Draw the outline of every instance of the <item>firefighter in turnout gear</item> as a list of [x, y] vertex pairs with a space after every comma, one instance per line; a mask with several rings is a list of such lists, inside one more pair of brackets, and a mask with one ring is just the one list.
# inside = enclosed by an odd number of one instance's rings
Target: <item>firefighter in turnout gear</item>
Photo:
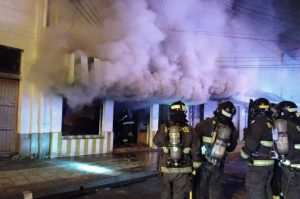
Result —
[[272, 192], [270, 184], [273, 174], [274, 160], [272, 156], [273, 146], [272, 130], [273, 128], [270, 111], [270, 103], [267, 99], [263, 98], [258, 98], [253, 102], [252, 107], [249, 107], [249, 111], [253, 112], [253, 120], [247, 128], [248, 128], [244, 146], [242, 147], [241, 154], [242, 158], [247, 159], [249, 163], [248, 168], [248, 172], [246, 178], [246, 189], [248, 193], [250, 199], [272, 199]]
[[121, 114], [122, 118], [118, 121], [121, 123], [121, 142], [123, 146], [128, 146], [128, 144], [132, 144], [133, 142], [133, 127], [135, 123], [133, 120], [133, 116], [130, 109], [128, 108], [126, 109], [124, 109]]
[[278, 117], [286, 122], [286, 127], [281, 129], [288, 131], [286, 133], [288, 137], [288, 141], [283, 140], [282, 144], [285, 146], [281, 148], [289, 148], [285, 151], [285, 157], [280, 159], [280, 163], [282, 171], [281, 174], [281, 190], [283, 193], [284, 198], [291, 199], [300, 199], [300, 186], [299, 188], [300, 182], [300, 119], [296, 116], [297, 111], [297, 107], [295, 103], [290, 101], [283, 101], [278, 104]]
[[198, 150], [199, 146], [198, 139], [195, 139], [192, 129], [188, 124], [188, 122], [186, 119], [186, 107], [184, 103], [180, 101], [177, 101], [170, 105], [169, 112], [169, 116], [170, 120], [168, 124], [164, 124], [160, 125], [158, 132], [154, 135], [153, 141], [155, 145], [163, 149], [162, 154], [160, 160], [160, 167], [162, 187], [161, 199], [184, 199], [189, 198], [191, 187], [190, 177], [193, 169], [197, 169], [200, 165], [199, 160], [199, 152]]
[[194, 130], [198, 136], [200, 140], [201, 145], [199, 149], [200, 153], [200, 161], [202, 164], [199, 170], [196, 175], [194, 182], [194, 198], [201, 199], [218, 199], [222, 198], [223, 194], [222, 189], [222, 185], [224, 177], [224, 163], [228, 152], [233, 152], [237, 144], [238, 133], [232, 121], [232, 119], [235, 114], [236, 110], [232, 102], [228, 101], [224, 102], [220, 103], [214, 113], [215, 116], [211, 118], [207, 118], [201, 122], [197, 124]]
[[[283, 119], [282, 121], [278, 116], [278, 105], [276, 104], [271, 104], [272, 119], [274, 124], [273, 125], [273, 133], [272, 131], [273, 141], [274, 146], [273, 149], [273, 157], [277, 157], [275, 160], [275, 162], [273, 170], [273, 175], [271, 180], [272, 196], [273, 199], [283, 199], [283, 195], [281, 187], [281, 167], [279, 163], [281, 159], [285, 159], [285, 157], [288, 147], [287, 148], [288, 143], [286, 131], [286, 122], [282, 123]], [[278, 133], [282, 134], [281, 135], [281, 139], [278, 139]], [[278, 143], [279, 150], [278, 152], [277, 146], [276, 142]], [[276, 138], [277, 136], [277, 140], [275, 141], [274, 138]], [[279, 143], [282, 142], [282, 144]], [[276, 136], [274, 135], [277, 134]]]

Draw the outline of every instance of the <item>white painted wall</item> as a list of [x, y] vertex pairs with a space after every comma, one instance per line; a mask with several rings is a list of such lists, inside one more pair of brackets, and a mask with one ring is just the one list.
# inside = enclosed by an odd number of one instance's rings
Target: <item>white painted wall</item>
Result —
[[153, 104], [150, 108], [150, 129], [148, 134], [147, 135], [147, 142], [150, 148], [151, 147], [156, 147], [153, 143], [153, 138], [159, 127], [159, 104]]

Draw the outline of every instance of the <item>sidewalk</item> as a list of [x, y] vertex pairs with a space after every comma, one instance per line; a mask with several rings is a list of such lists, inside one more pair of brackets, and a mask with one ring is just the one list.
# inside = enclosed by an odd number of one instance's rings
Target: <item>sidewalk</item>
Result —
[[224, 198], [229, 199], [243, 199], [247, 198], [247, 196], [245, 188], [245, 180], [247, 169], [248, 162], [247, 161], [242, 159], [240, 155], [240, 151], [243, 145], [244, 145], [243, 142], [239, 141], [237, 146], [235, 150], [231, 153], [229, 153], [229, 155], [226, 160], [225, 165], [225, 179], [223, 189], [226, 197]]
[[[23, 192], [28, 193], [28, 196], [32, 195], [32, 199], [41, 198], [51, 195], [60, 194], [101, 186], [106, 186], [145, 177], [153, 176], [158, 174], [157, 168], [158, 154], [157, 150], [150, 149], [145, 147], [133, 147], [131, 148], [120, 148], [109, 154], [86, 156], [82, 156], [71, 158], [61, 158], [46, 160], [14, 160], [0, 161], [0, 199], [21, 199], [25, 198]], [[242, 199], [246, 198], [246, 193], [244, 185], [245, 173], [246, 175], [247, 162], [241, 159], [239, 152], [242, 145], [240, 142], [235, 151], [228, 156], [225, 166], [225, 172], [224, 191], [226, 199]]]
[[138, 148], [138, 151], [132, 148], [129, 150], [124, 149], [118, 150], [112, 154], [108, 154], [76, 157], [70, 158], [60, 158], [48, 160], [12, 160], [0, 161], [0, 199], [12, 199], [25, 198], [27, 193], [28, 198], [39, 198], [51, 195], [64, 193], [84, 189], [118, 183], [139, 178], [155, 175], [158, 173], [157, 168], [157, 151], [144, 148]]

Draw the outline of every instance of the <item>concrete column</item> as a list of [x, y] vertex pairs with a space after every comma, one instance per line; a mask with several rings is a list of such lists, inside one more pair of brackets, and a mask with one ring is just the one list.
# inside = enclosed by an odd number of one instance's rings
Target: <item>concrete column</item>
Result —
[[158, 129], [159, 121], [159, 104], [153, 104], [150, 108], [150, 125], [149, 133], [147, 137], [147, 142], [149, 145], [149, 146], [154, 148], [156, 146], [153, 143], [153, 138]]
[[80, 70], [81, 78], [80, 76], [81, 80], [81, 83], [85, 85], [88, 85], [89, 78], [88, 73], [88, 59], [85, 55], [81, 55], [80, 58], [81, 62], [80, 60], [81, 64], [81, 72]]
[[244, 106], [240, 106], [239, 113], [240, 111], [239, 118], [239, 139], [240, 141], [244, 139], [244, 134], [243, 130], [247, 125], [247, 115], [246, 108]]
[[102, 118], [102, 129], [101, 134], [104, 135], [108, 135], [104, 138], [107, 139], [108, 139], [108, 136], [110, 140], [110, 144], [107, 152], [108, 152], [112, 151], [113, 147], [113, 125], [114, 107], [114, 101], [110, 100], [105, 100], [103, 101]]
[[68, 67], [68, 72], [69, 70], [68, 77], [68, 83], [70, 83], [70, 84], [74, 82], [75, 78], [75, 54], [73, 53], [69, 54], [67, 54], [65, 58], [66, 58], [65, 61], [66, 59], [66, 64]]
[[30, 107], [30, 96], [26, 95], [23, 95], [21, 99], [22, 99], [20, 109], [21, 114], [20, 118], [19, 131], [17, 140], [18, 138], [19, 140], [19, 147], [18, 145], [20, 155], [23, 156], [29, 156], [30, 152], [30, 139], [29, 132], [31, 127], [30, 122], [30, 116], [31, 112]]
[[62, 109], [63, 101], [61, 96], [51, 96], [51, 108], [50, 115], [51, 121], [50, 140], [51, 138], [50, 145], [50, 156], [51, 158], [58, 157], [60, 152], [61, 141], [62, 123]]
[[62, 130], [62, 117], [63, 101], [61, 96], [53, 96], [55, 95], [51, 96], [51, 113], [50, 111], [51, 119], [51, 128], [50, 132], [61, 132]]

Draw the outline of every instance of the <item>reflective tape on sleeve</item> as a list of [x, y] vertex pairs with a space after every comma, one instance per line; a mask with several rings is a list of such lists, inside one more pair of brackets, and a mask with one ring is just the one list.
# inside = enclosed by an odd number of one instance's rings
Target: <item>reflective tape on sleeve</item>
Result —
[[253, 164], [251, 165], [258, 166], [269, 166], [274, 165], [275, 161], [274, 163], [274, 160], [253, 160]]
[[170, 150], [166, 147], [161, 147], [163, 148], [163, 152], [166, 153], [170, 152], [168, 151]]
[[191, 150], [191, 148], [189, 147], [187, 147], [183, 149], [183, 153], [186, 154], [188, 154]]
[[285, 159], [287, 160], [283, 161], [280, 161], [281, 164], [285, 166], [290, 166], [290, 160]]
[[248, 153], [247, 155], [242, 149], [240, 152], [241, 157], [244, 159], [248, 159], [249, 157]]
[[294, 148], [300, 150], [300, 144], [296, 144], [295, 143]]
[[200, 162], [193, 162], [193, 168], [199, 168], [200, 167], [202, 163]]
[[202, 140], [203, 142], [211, 144], [212, 142], [212, 137], [204, 136], [203, 135]]
[[291, 164], [290, 166], [291, 168], [295, 168], [300, 169], [300, 164]]
[[190, 167], [182, 167], [174, 168], [176, 167], [170, 168], [162, 166], [161, 168], [161, 172], [164, 173], [192, 173], [192, 168]]
[[272, 147], [273, 145], [273, 141], [269, 141], [264, 140], [260, 141], [260, 144], [266, 147]]

